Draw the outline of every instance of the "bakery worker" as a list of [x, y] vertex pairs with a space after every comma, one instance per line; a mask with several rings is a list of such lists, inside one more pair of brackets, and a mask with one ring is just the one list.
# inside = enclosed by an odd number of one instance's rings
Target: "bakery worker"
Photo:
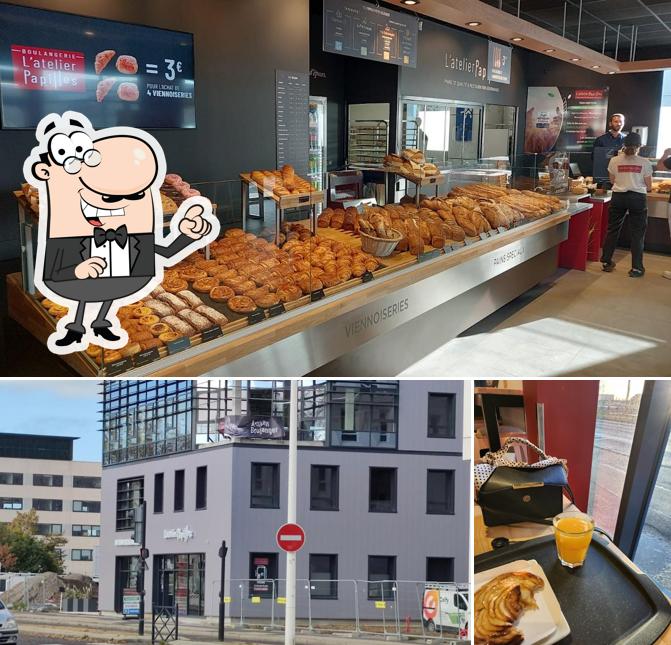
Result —
[[631, 237], [632, 268], [629, 272], [629, 277], [642, 277], [645, 272], [643, 261], [644, 238], [647, 226], [647, 200], [646, 193], [652, 188], [652, 167], [650, 161], [646, 158], [639, 156], [641, 141], [640, 134], [631, 132], [624, 138], [622, 151], [610, 160], [608, 167], [609, 178], [613, 185], [613, 193], [609, 208], [608, 229], [602, 252], [603, 271], [610, 272], [616, 267], [612, 258], [625, 217], [628, 212]]
[[199, 246], [204, 245], [218, 222], [205, 215], [209, 202], [203, 197], [184, 204], [173, 218], [171, 235], [166, 238], [156, 236], [156, 224], [163, 221], [158, 189], [165, 173], [165, 161], [159, 144], [143, 131], [130, 128], [114, 128], [95, 132], [85, 116], [67, 111], [62, 117], [54, 113], [41, 121], [36, 132], [39, 143], [23, 166], [26, 179], [40, 187], [40, 235], [36, 276], [36, 285], [47, 292], [77, 303], [75, 316], [65, 326], [67, 333], [60, 338], [51, 337], [48, 344], [53, 351], [80, 343], [85, 335], [84, 316], [87, 303], [100, 303], [97, 314], [91, 325], [93, 337], [89, 339], [107, 347], [116, 342], [123, 345], [123, 338], [113, 331], [110, 310], [113, 304], [127, 304], [150, 291], [162, 276], [162, 265], [174, 263]]

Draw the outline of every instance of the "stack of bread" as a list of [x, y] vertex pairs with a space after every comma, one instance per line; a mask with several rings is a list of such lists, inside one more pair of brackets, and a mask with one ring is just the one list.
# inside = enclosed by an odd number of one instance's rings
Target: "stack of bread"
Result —
[[296, 195], [310, 193], [313, 189], [311, 183], [307, 180], [295, 174], [293, 166], [286, 164], [279, 170], [256, 170], [251, 173], [251, 179], [260, 187], [268, 192], [272, 192], [279, 197], [290, 195]]
[[527, 190], [508, 189], [484, 183], [475, 183], [462, 186], [454, 187], [449, 194], [450, 198], [462, 196], [468, 197], [479, 202], [492, 200], [499, 205], [503, 204], [509, 206], [524, 218], [535, 219], [548, 215], [562, 208], [562, 201], [555, 197]]
[[427, 162], [423, 152], [417, 149], [409, 148], [401, 151], [400, 155], [390, 154], [384, 157], [383, 162], [385, 166], [401, 174], [417, 179], [440, 174], [439, 170], [435, 164]]

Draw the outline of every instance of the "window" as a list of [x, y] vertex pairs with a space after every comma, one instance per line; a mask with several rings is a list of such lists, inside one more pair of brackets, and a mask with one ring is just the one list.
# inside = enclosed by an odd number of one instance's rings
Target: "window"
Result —
[[33, 499], [32, 508], [36, 510], [45, 511], [54, 511], [58, 512], [63, 510], [63, 504], [62, 500], [52, 499]]
[[454, 514], [454, 500], [455, 496], [454, 485], [454, 470], [427, 470], [427, 514]]
[[0, 485], [23, 485], [23, 474], [19, 473], [0, 473]]
[[397, 498], [397, 469], [393, 468], [377, 468], [371, 467], [369, 481], [369, 512], [382, 512], [395, 513], [397, 509], [396, 496]]
[[71, 549], [71, 561], [93, 561], [93, 549]]
[[137, 478], [118, 480], [117, 485], [116, 514], [116, 530], [120, 531], [133, 530], [135, 521], [134, 509], [139, 506], [144, 499], [144, 477]]
[[53, 535], [62, 535], [63, 533], [61, 524], [50, 524], [38, 523], [36, 526], [36, 534], [44, 536]]
[[100, 501], [73, 500], [73, 511], [75, 512], [96, 513], [100, 513]]
[[36, 486], [63, 487], [63, 475], [45, 474], [33, 474], [33, 485]]
[[101, 478], [93, 476], [73, 476], [73, 488], [88, 488], [101, 489]]
[[184, 510], [184, 498], [185, 476], [185, 471], [183, 469], [175, 471], [174, 490], [174, 511], [179, 512]]
[[251, 463], [251, 499], [250, 506], [253, 508], [280, 508], [279, 497], [279, 464], [271, 463]]
[[23, 510], [23, 502], [22, 498], [0, 497], [0, 508], [4, 510]]
[[197, 468], [196, 487], [196, 509], [199, 510], [205, 509], [207, 505], [207, 466], [202, 466]]
[[428, 437], [437, 438], [455, 438], [456, 414], [456, 395], [453, 393], [429, 393], [428, 398]]
[[164, 485], [164, 473], [156, 473], [154, 476], [154, 502], [153, 511], [155, 514], [159, 513], [163, 513]]
[[[278, 553], [250, 553], [249, 586], [249, 597], [255, 596], [259, 596], [263, 598], [269, 598], [273, 597], [275, 581], [278, 577]], [[277, 590], [274, 595], [277, 596]]]
[[454, 558], [440, 557], [427, 557], [426, 562], [426, 581], [431, 582], [454, 582]]
[[333, 466], [311, 465], [310, 510], [316, 510], [335, 511], [339, 510], [339, 466]]
[[72, 524], [72, 536], [79, 537], [100, 537], [100, 525], [80, 525]]
[[311, 598], [332, 599], [337, 599], [338, 595], [337, 570], [337, 564], [338, 558], [337, 554], [310, 554], [309, 565], [309, 573]]
[[369, 556], [368, 561], [368, 599], [377, 600], [388, 600], [393, 598], [393, 582], [396, 576], [396, 556]]

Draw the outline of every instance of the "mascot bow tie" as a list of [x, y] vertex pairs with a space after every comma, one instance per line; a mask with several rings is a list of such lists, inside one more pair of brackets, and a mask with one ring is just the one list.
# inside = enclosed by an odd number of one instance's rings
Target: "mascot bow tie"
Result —
[[122, 249], [126, 246], [128, 235], [126, 225], [123, 225], [115, 230], [104, 230], [98, 226], [94, 230], [94, 241], [96, 246], [99, 247], [109, 241], [110, 242], [115, 241]]

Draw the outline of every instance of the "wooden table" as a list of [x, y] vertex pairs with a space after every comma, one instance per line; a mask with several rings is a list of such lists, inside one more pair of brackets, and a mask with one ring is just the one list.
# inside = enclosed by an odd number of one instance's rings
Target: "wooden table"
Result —
[[[529, 523], [491, 527], [485, 526], [481, 510], [478, 504], [474, 504], [474, 552], [475, 556], [494, 550], [491, 543], [494, 538], [501, 537], [507, 538], [512, 542], [520, 542], [552, 534], [553, 530], [551, 526]], [[608, 547], [628, 564], [636, 573], [642, 573], [640, 569], [611, 542]], [[671, 645], [671, 625], [656, 642], [657, 645]], [[568, 501], [568, 499], [564, 498], [564, 510], [579, 510]]]

